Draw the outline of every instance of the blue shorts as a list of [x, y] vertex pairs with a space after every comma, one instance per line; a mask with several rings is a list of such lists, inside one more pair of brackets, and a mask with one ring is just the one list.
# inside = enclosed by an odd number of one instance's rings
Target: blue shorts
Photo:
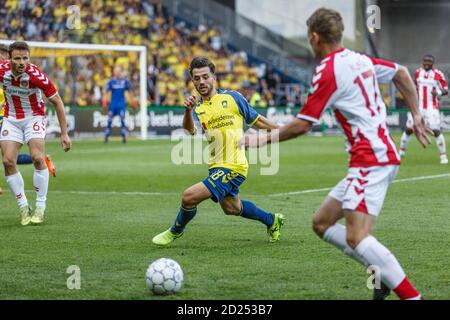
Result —
[[110, 117], [119, 116], [122, 118], [126, 117], [125, 116], [126, 109], [122, 108], [110, 108], [108, 114]]
[[239, 186], [245, 181], [245, 177], [231, 170], [224, 168], [214, 168], [209, 170], [209, 176], [203, 180], [204, 185], [208, 188], [212, 195], [211, 199], [215, 202], [219, 202], [227, 196], [235, 196], [239, 194]]

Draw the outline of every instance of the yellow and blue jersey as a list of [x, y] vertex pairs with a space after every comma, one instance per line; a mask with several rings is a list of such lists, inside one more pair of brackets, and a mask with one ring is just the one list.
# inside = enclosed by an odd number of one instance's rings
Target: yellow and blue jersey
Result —
[[258, 120], [260, 116], [251, 106], [245, 98], [238, 91], [230, 91], [218, 90], [216, 94], [209, 100], [204, 100], [200, 99], [194, 110], [194, 117], [199, 123], [205, 132], [209, 143], [209, 155], [208, 168], [226, 168], [246, 177], [248, 170], [248, 163], [243, 146], [238, 148], [238, 141], [243, 137], [244, 131], [244, 122], [249, 125], [253, 125]]

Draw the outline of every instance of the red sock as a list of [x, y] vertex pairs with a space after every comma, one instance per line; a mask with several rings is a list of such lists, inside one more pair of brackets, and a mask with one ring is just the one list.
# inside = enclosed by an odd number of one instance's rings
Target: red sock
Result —
[[403, 300], [414, 298], [420, 296], [419, 292], [412, 285], [407, 277], [405, 277], [402, 281], [394, 290], [394, 291], [402, 301]]

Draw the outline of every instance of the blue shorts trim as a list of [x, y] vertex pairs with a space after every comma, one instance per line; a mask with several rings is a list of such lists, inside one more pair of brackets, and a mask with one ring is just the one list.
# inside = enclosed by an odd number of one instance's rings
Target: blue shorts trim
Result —
[[214, 168], [209, 170], [209, 176], [202, 181], [211, 193], [212, 195], [211, 199], [215, 202], [219, 202], [227, 196], [235, 196], [239, 194], [239, 186], [245, 181], [245, 177], [231, 170], [224, 168]]

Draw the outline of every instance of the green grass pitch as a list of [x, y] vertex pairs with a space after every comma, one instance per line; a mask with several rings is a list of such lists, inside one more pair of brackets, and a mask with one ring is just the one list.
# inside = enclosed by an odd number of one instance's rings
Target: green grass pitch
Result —
[[[170, 227], [178, 211], [182, 190], [206, 177], [206, 165], [173, 165], [170, 159], [172, 142], [166, 140], [140, 141], [132, 140], [125, 146], [115, 139], [105, 146], [101, 141], [75, 141], [73, 151], [65, 155], [56, 141], [47, 142], [47, 152], [52, 155], [57, 167], [57, 178], [51, 178], [45, 225], [21, 227], [15, 202], [7, 189], [0, 197], [0, 299], [371, 299], [372, 292], [365, 286], [369, 275], [364, 268], [330, 245], [320, 240], [311, 230], [311, 217], [326, 195], [326, 191], [283, 196], [272, 196], [277, 193], [333, 187], [346, 173], [347, 155], [344, 150], [342, 137], [314, 137], [310, 136], [281, 144], [280, 172], [274, 176], [260, 176], [258, 166], [251, 166], [249, 177], [240, 190], [242, 198], [250, 200], [267, 211], [284, 213], [287, 218], [280, 243], [270, 244], [264, 226], [258, 222], [222, 214], [219, 206], [210, 201], [200, 204], [196, 218], [187, 227], [185, 235], [168, 247], [162, 248], [151, 245], [152, 236]], [[383, 210], [374, 231], [375, 236], [395, 254], [413, 283], [429, 299], [450, 299], [450, 277], [448, 271], [450, 217], [450, 175], [445, 175], [438, 178], [395, 183], [390, 187]], [[185, 273], [185, 284], [180, 294], [166, 297], [155, 297], [149, 293], [144, 280], [145, 270], [150, 263], [159, 257], [169, 257], [179, 262]], [[448, 174], [449, 166], [440, 165], [435, 140], [427, 150], [422, 150], [416, 140], [412, 142], [396, 179]], [[70, 265], [79, 265], [81, 272], [81, 290], [69, 290], [65, 284], [69, 275], [66, 271]], [[35, 204], [32, 189], [32, 166], [21, 166], [30, 203]], [[1, 184], [5, 190], [6, 184], [2, 177]]]

